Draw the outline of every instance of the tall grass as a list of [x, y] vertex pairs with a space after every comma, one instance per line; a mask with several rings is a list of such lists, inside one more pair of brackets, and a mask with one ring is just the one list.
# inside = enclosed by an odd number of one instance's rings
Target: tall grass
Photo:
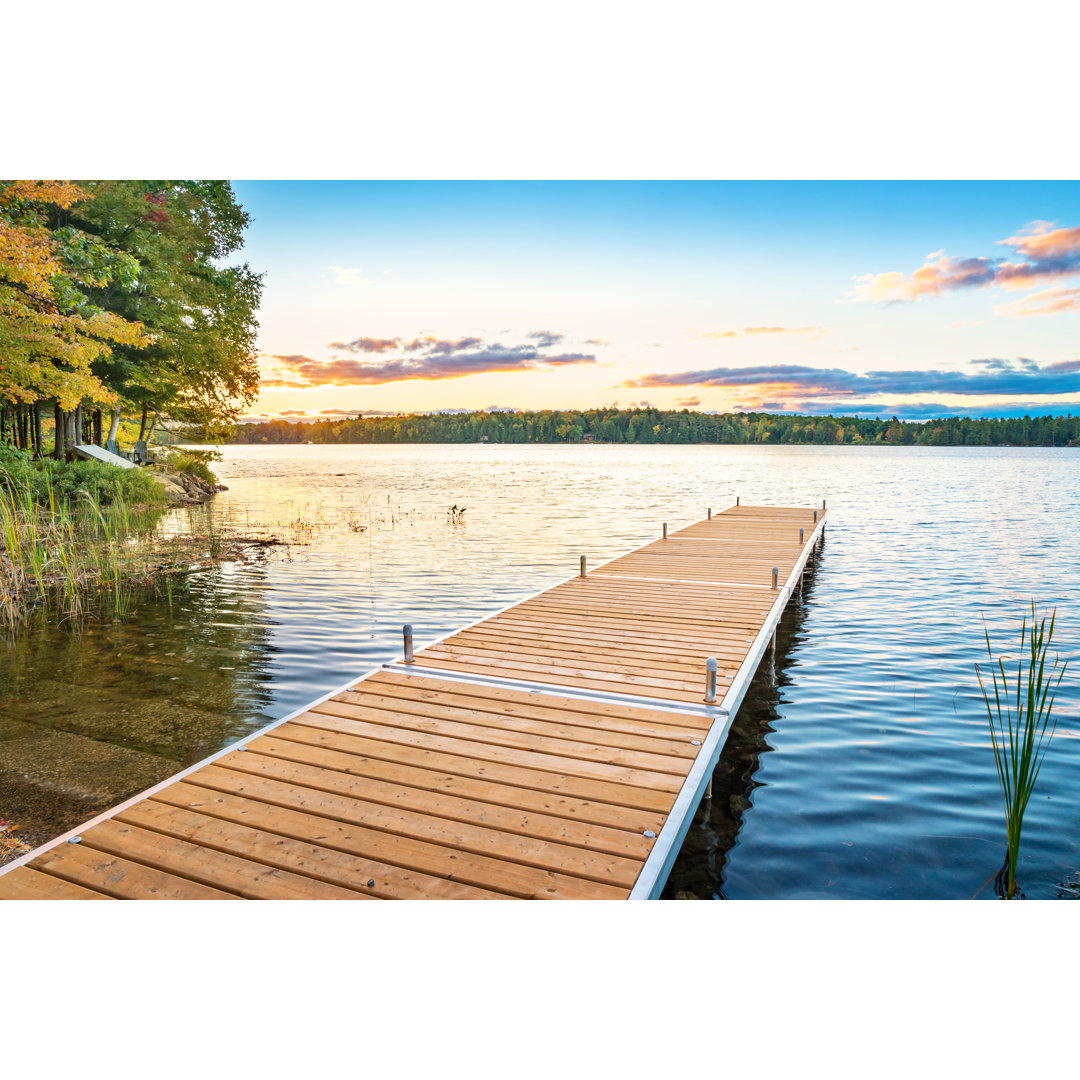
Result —
[[[1016, 895], [1016, 870], [1019, 854], [1023, 818], [1056, 726], [1053, 710], [1055, 694], [1069, 664], [1056, 654], [1049, 660], [1056, 616], [1056, 607], [1049, 617], [1039, 618], [1033, 600], [1030, 621], [1025, 617], [1021, 624], [1019, 652], [1014, 656], [1002, 655], [995, 659], [988, 630], [984, 631], [990, 663], [992, 694], [977, 663], [976, 672], [987, 709], [993, 748], [1006, 822], [1007, 848], [1004, 872], [1003, 893], [1007, 899]], [[1017, 663], [1015, 679], [1005, 662]]]
[[13, 630], [33, 607], [46, 603], [57, 604], [66, 616], [82, 615], [87, 589], [94, 586], [112, 590], [118, 615], [130, 604], [123, 583], [144, 572], [136, 553], [125, 550], [128, 537], [151, 527], [159, 512], [149, 508], [137, 513], [118, 491], [110, 491], [107, 503], [96, 488], [79, 490], [75, 499], [60, 497], [54, 488], [49, 473], [32, 485], [9, 475], [0, 486], [0, 623]]

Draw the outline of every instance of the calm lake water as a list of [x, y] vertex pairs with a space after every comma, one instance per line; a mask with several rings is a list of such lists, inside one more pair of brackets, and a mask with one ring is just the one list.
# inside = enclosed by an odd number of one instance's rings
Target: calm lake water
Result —
[[[1070, 656], [1080, 640], [1080, 461], [1077, 450], [882, 447], [617, 446], [232, 446], [215, 470], [230, 490], [198, 509], [171, 511], [161, 525], [167, 532], [198, 528], [283, 537], [290, 545], [261, 557], [195, 574], [173, 595], [140, 596], [122, 619], [107, 605], [81, 629], [39, 623], [0, 645], [0, 818], [17, 819], [36, 840], [55, 834], [400, 653], [400, 624], [412, 622], [419, 645], [576, 573], [580, 553], [594, 564], [657, 538], [664, 520], [676, 529], [734, 502], [815, 506], [827, 498], [830, 514], [823, 550], [801, 606], [790, 605], [781, 626], [775, 672], [765, 663], [740, 711], [715, 776], [713, 799], [700, 807], [664, 895], [738, 898], [955, 898], [990, 897], [1005, 848], [1001, 806], [984, 709], [972, 666], [985, 655], [984, 620], [996, 642], [1011, 649], [1030, 601], [1059, 608], [1055, 642]], [[1059, 693], [1059, 725], [1025, 820], [1020, 882], [1027, 898], [1069, 897], [1080, 867], [1080, 664]], [[452, 505], [466, 508], [462, 524], [447, 520]]]

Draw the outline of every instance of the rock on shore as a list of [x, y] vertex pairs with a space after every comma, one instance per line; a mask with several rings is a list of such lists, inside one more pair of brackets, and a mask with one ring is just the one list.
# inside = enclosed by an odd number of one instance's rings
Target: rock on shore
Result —
[[217, 492], [227, 490], [224, 485], [214, 485], [190, 474], [173, 471], [161, 471], [155, 470], [152, 474], [153, 478], [164, 490], [169, 501], [178, 505], [198, 505]]

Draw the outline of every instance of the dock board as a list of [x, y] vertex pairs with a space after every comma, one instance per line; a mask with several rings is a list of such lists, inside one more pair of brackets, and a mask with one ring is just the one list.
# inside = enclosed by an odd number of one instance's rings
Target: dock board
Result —
[[[578, 576], [416, 651], [413, 662], [394, 661], [271, 725], [0, 870], [0, 899], [634, 899], [658, 896], [723, 745], [727, 729], [824, 526], [824, 510], [737, 506]], [[705, 662], [718, 659], [716, 702], [705, 703]]]

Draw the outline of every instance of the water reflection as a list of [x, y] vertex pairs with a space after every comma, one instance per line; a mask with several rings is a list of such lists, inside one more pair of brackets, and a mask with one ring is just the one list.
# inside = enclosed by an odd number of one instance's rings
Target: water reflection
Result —
[[185, 583], [169, 590], [132, 590], [127, 615], [117, 616], [112, 596], [102, 596], [81, 622], [52, 623], [40, 616], [0, 652], [0, 814], [21, 824], [23, 836], [59, 832], [174, 773], [269, 720], [271, 632], [263, 602], [267, 569], [257, 563], [227, 565], [192, 575]]
[[[401, 624], [415, 625], [417, 646], [577, 573], [580, 554], [592, 565], [658, 538], [663, 521], [676, 530], [741, 497], [744, 504], [830, 505], [826, 544], [801, 608], [790, 606], [780, 627], [777, 683], [758, 677], [743, 705], [714, 786], [713, 805], [692, 830], [670, 890], [744, 897], [971, 897], [1002, 862], [1004, 839], [1000, 798], [974, 662], [984, 659], [983, 618], [995, 640], [1010, 641], [1032, 598], [1059, 611], [1055, 639], [1068, 654], [1080, 637], [1080, 477], [1075, 450], [885, 447], [582, 446], [227, 446], [219, 474], [229, 489], [204, 508], [172, 512], [162, 526], [282, 535], [290, 547], [259, 562], [196, 575], [187, 596], [143, 598], [126, 621], [105, 610], [81, 638], [38, 625], [0, 646], [0, 815], [25, 823], [46, 797], [79, 820], [110, 791], [139, 789], [269, 718], [284, 715], [399, 652]], [[1028, 898], [1058, 896], [1080, 871], [1080, 667], [1074, 664], [1058, 697], [1061, 721], [1026, 816], [1019, 881]], [[468, 507], [462, 524], [447, 521], [452, 505]]]
[[762, 783], [755, 778], [762, 756], [772, 750], [768, 738], [774, 731], [772, 724], [781, 718], [782, 689], [793, 681], [789, 669], [794, 649], [804, 633], [808, 606], [813, 600], [816, 569], [827, 548], [827, 528], [817, 551], [804, 572], [801, 591], [797, 590], [786, 608], [777, 629], [775, 654], [771, 648], [761, 661], [732, 724], [712, 777], [711, 797], [704, 798], [699, 805], [665, 887], [661, 899], [727, 899], [723, 886], [728, 854], [736, 844], [745, 812], [753, 806], [753, 793]]

